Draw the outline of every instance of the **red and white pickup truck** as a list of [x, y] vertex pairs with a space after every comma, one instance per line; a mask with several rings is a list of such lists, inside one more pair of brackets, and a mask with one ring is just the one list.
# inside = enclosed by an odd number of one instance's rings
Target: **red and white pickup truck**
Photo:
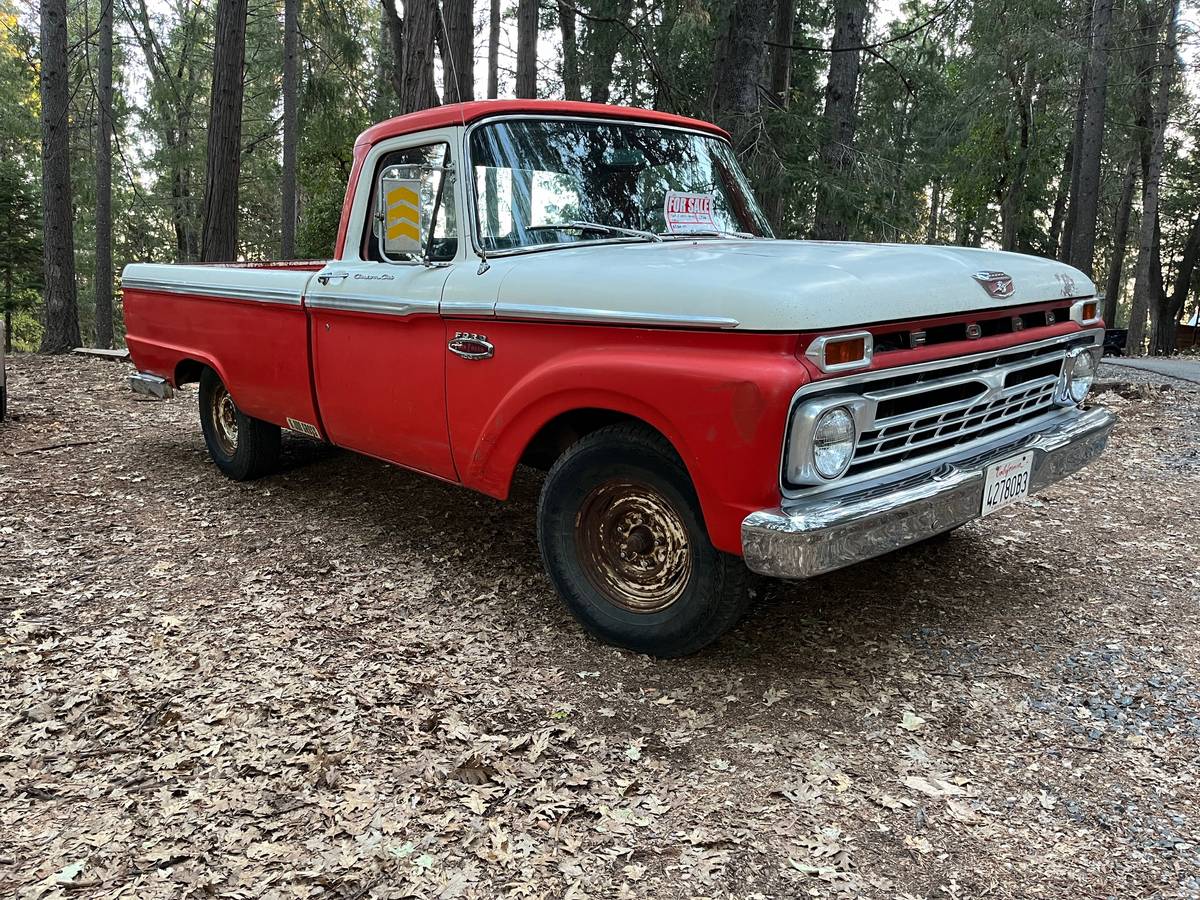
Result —
[[588, 630], [611, 643], [664, 656], [693, 653], [732, 627], [748, 602], [748, 570], [785, 579], [814, 576], [921, 541], [1006, 506], [1080, 469], [1102, 451], [1114, 421], [1106, 410], [1085, 406], [1104, 337], [1092, 281], [1059, 262], [979, 249], [774, 240], [723, 131], [710, 124], [658, 112], [572, 102], [484, 101], [442, 107], [382, 122], [358, 137], [333, 261], [216, 265], [130, 265], [122, 276], [134, 389], [165, 398], [179, 385], [199, 381], [201, 426], [216, 466], [235, 479], [255, 478], [273, 470], [283, 427], [504, 499], [519, 463], [548, 470], [537, 512], [538, 539], [547, 570], [570, 610]]

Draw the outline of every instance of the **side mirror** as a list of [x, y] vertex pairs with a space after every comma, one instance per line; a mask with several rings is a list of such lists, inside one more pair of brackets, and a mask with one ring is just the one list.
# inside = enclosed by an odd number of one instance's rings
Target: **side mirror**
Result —
[[424, 248], [420, 204], [422, 182], [420, 178], [398, 178], [398, 172], [385, 172], [380, 180], [380, 194], [378, 200], [378, 209], [382, 211], [382, 251], [389, 256], [421, 256]]

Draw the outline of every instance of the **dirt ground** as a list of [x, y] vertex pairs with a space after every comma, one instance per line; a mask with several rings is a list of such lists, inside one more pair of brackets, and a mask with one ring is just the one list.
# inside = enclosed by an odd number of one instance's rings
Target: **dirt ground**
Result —
[[1135, 385], [1100, 396], [1122, 416], [1108, 454], [1088, 473], [934, 544], [801, 584], [768, 583], [747, 621], [712, 649], [690, 659], [661, 662], [595, 644], [568, 617], [542, 572], [533, 536], [537, 476], [523, 475], [508, 505], [296, 437], [286, 439], [284, 472], [252, 485], [226, 481], [206, 459], [191, 390], [170, 403], [145, 402], [128, 392], [122, 363], [10, 356], [11, 418], [0, 430], [0, 897], [321, 897], [976, 898], [1134, 898], [1200, 896], [1200, 393]]

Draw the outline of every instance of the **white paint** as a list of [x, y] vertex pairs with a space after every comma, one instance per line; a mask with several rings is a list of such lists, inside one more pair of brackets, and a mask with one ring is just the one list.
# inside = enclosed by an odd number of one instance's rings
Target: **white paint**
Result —
[[[742, 331], [815, 331], [847, 328], [883, 322], [1008, 307], [1063, 298], [1063, 274], [1073, 279], [1074, 296], [1091, 296], [1096, 288], [1084, 274], [1059, 262], [1013, 253], [955, 247], [767, 240], [707, 239], [558, 248], [509, 258], [511, 269], [500, 286], [498, 303], [611, 311], [617, 314], [647, 314], [736, 319]], [[972, 275], [982, 271], [1002, 271], [1013, 278], [1014, 292], [1002, 301], [991, 298]]]

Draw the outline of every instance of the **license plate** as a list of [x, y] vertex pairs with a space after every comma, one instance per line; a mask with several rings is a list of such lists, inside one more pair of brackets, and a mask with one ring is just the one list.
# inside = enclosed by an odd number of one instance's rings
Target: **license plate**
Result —
[[1032, 471], [1033, 451], [992, 464], [987, 468], [982, 503], [981, 515], [985, 516], [1020, 500], [1028, 496]]

